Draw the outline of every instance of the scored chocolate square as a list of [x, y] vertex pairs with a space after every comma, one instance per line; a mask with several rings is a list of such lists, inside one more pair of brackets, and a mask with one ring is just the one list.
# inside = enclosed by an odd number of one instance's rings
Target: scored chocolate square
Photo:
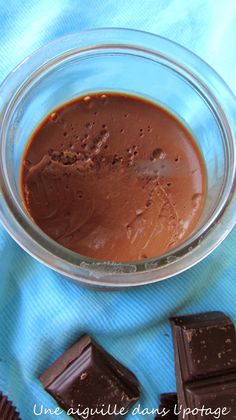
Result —
[[[121, 412], [127, 412], [133, 404], [139, 397], [139, 384], [135, 376], [126, 368], [110, 355], [106, 351], [87, 335], [84, 335], [58, 359], [41, 375], [40, 379], [46, 391], [48, 391], [58, 403], [58, 405], [66, 411], [72, 409], [78, 413], [72, 416], [77, 419], [83, 419], [81, 414], [83, 410], [88, 409], [90, 414], [88, 418], [98, 420], [108, 418], [111, 420], [118, 418]], [[91, 412], [96, 409], [103, 412], [98, 415]]]
[[[211, 412], [213, 412], [220, 409], [222, 413], [218, 413], [218, 417], [227, 420], [236, 420], [236, 373], [225, 376], [221, 376], [217, 378], [213, 378], [201, 380], [190, 384], [185, 387], [186, 396], [189, 406], [193, 408], [205, 408], [205, 416], [199, 412], [199, 416], [194, 415], [194, 412], [189, 415], [189, 420], [194, 420], [202, 418], [211, 418], [211, 416], [206, 414], [207, 410], [211, 409]], [[224, 413], [222, 411], [224, 407]], [[215, 416], [216, 419], [216, 413]]]
[[[236, 336], [234, 324], [224, 313], [218, 312], [209, 312], [193, 315], [180, 316], [171, 319], [172, 329], [175, 351], [175, 362], [177, 385], [178, 400], [179, 406], [183, 409], [195, 409], [199, 408], [203, 405], [209, 409], [222, 409], [228, 405], [231, 411], [227, 417], [221, 415], [228, 420], [235, 420], [236, 375]], [[194, 415], [190, 413], [187, 417], [182, 410], [179, 416], [179, 420], [185, 419], [212, 418], [208, 416]]]
[[203, 377], [219, 374], [227, 369], [236, 368], [236, 337], [234, 325], [230, 319], [220, 312], [209, 312], [200, 314], [177, 317], [171, 319], [175, 341], [177, 345], [180, 359], [182, 360], [181, 367], [182, 380], [186, 382]]

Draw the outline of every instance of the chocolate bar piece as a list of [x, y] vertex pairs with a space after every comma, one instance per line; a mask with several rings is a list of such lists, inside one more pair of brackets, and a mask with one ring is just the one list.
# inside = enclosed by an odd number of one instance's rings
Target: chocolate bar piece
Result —
[[202, 380], [191, 383], [185, 387], [186, 397], [189, 407], [202, 407], [211, 408], [212, 412], [222, 407], [226, 407], [225, 414], [228, 410], [230, 412], [226, 415], [222, 415], [222, 419], [232, 420], [236, 419], [236, 371], [235, 373], [224, 375], [214, 378]]
[[235, 328], [231, 320], [221, 312], [210, 312], [201, 314], [176, 317], [171, 319], [172, 329], [175, 351], [175, 359], [177, 382], [178, 402], [182, 409], [178, 419], [192, 419], [196, 420], [204, 418], [201, 413], [195, 414], [183, 415], [183, 409], [197, 409], [203, 406], [213, 410], [225, 407], [230, 411], [228, 415], [221, 415], [227, 420], [232, 420], [236, 419], [236, 339]]
[[122, 365], [87, 335], [84, 335], [70, 348], [50, 367], [46, 371], [40, 378], [45, 390], [49, 392], [55, 399], [60, 407], [70, 414], [76, 419], [84, 419], [85, 413], [89, 413], [87, 419], [91, 420], [95, 419], [97, 420], [109, 418], [111, 420], [115, 419], [128, 412], [130, 408], [139, 397], [139, 384], [135, 376], [126, 368]]
[[175, 414], [175, 408], [178, 404], [177, 399], [177, 394], [175, 393], [166, 393], [160, 395], [160, 405], [158, 410], [159, 414], [156, 415], [155, 420], [159, 420], [164, 418], [166, 420], [177, 420], [179, 415]]
[[9, 401], [7, 397], [0, 392], [0, 419], [3, 420], [20, 420], [19, 414], [16, 410], [11, 401]]

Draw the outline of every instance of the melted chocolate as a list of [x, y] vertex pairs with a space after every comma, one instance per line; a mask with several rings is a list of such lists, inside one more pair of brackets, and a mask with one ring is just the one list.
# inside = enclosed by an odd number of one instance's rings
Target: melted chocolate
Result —
[[204, 204], [206, 180], [203, 159], [190, 133], [180, 122], [164, 109], [148, 101], [136, 97], [113, 93], [105, 93], [82, 97], [59, 108], [43, 121], [32, 136], [24, 156], [22, 168], [22, 188], [24, 200], [28, 211], [35, 222], [46, 234], [65, 247], [86, 256], [102, 260], [123, 261], [133, 261], [157, 256], [177, 246], [187, 238], [197, 226]]

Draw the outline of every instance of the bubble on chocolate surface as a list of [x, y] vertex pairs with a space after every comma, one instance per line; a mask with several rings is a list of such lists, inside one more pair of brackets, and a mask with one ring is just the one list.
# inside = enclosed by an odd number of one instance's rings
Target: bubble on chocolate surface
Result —
[[108, 96], [106, 94], [102, 94], [100, 97], [101, 102], [104, 106], [108, 104], [109, 100]]
[[115, 165], [118, 161], [119, 163], [119, 159], [117, 155], [114, 155], [112, 159], [112, 165]]
[[76, 192], [76, 194], [79, 199], [83, 199], [84, 195], [82, 191], [81, 192], [80, 190]]
[[91, 102], [91, 97], [87, 95], [87, 97], [86, 95], [83, 99], [84, 103], [88, 103]]
[[152, 153], [151, 156], [151, 160], [156, 160], [160, 159], [161, 160], [165, 158], [166, 154], [163, 150], [164, 149], [159, 148], [155, 148]]
[[132, 233], [132, 229], [129, 223], [126, 227], [127, 232], [127, 236], [129, 240], [130, 238]]
[[59, 121], [58, 120], [58, 114], [56, 112], [52, 112], [50, 115], [50, 119], [55, 122]]
[[94, 102], [91, 96], [88, 95], [83, 98], [83, 102], [85, 106], [88, 110], [92, 109], [94, 105]]

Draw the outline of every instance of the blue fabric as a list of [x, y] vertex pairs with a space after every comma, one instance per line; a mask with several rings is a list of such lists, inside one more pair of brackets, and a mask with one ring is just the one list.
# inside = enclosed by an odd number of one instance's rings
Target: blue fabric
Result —
[[[119, 292], [100, 292], [78, 287], [65, 281], [56, 274], [37, 262], [19, 248], [4, 230], [0, 227], [0, 388], [15, 402], [24, 420], [34, 419], [33, 404], [50, 408], [56, 407], [56, 403], [42, 388], [37, 378], [83, 331], [91, 334], [111, 353], [120, 360], [136, 374], [142, 385], [142, 396], [140, 400], [142, 407], [156, 407], [161, 392], [175, 390], [175, 379], [172, 342], [168, 319], [169, 315], [219, 309], [226, 312], [236, 321], [236, 281], [235, 274], [236, 262], [236, 229], [212, 255], [192, 269], [174, 278], [155, 285]], [[59, 36], [86, 28], [114, 26], [136, 28], [160, 34], [176, 41], [194, 51], [219, 72], [232, 89], [236, 93], [235, 67], [236, 63], [236, 4], [234, 0], [194, 0], [111, 0], [39, 0], [0, 0], [0, 79], [2, 80], [13, 67], [28, 54], [45, 43]], [[43, 419], [57, 417], [42, 415]], [[141, 419], [141, 414], [130, 418]], [[56, 418], [67, 419], [64, 414]]]

